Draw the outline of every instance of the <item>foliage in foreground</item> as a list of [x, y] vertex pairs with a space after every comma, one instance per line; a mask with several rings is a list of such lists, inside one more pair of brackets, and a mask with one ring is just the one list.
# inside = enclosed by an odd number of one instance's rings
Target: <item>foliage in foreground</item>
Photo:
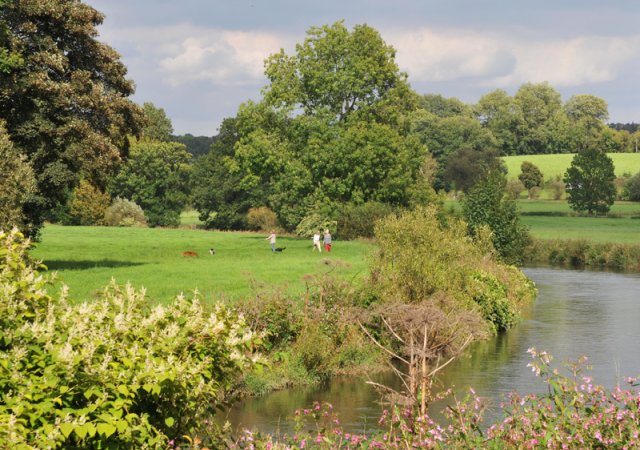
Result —
[[528, 365], [547, 386], [547, 394], [522, 396], [513, 392], [500, 407], [501, 416], [494, 424], [486, 424], [483, 419], [487, 405], [472, 391], [463, 401], [452, 397], [444, 413], [447, 421], [440, 423], [428, 415], [419, 415], [410, 410], [396, 408], [383, 412], [376, 428], [365, 434], [349, 433], [342, 428], [338, 417], [332, 410], [331, 405], [315, 403], [311, 408], [295, 412], [295, 435], [273, 436], [256, 433], [246, 430], [229, 447], [236, 449], [281, 450], [288, 449], [399, 449], [414, 448], [455, 449], [463, 448], [502, 449], [534, 449], [539, 448], [562, 449], [589, 448], [623, 449], [638, 448], [640, 429], [640, 395], [638, 379], [628, 378], [629, 389], [619, 387], [609, 390], [593, 383], [592, 378], [583, 373], [585, 357], [568, 366], [566, 375], [551, 366], [551, 354], [529, 349], [534, 361]]
[[46, 293], [47, 278], [38, 272], [38, 264], [26, 253], [30, 243], [15, 231], [0, 234], [0, 324], [2, 331], [0, 342], [0, 448], [166, 448], [170, 438], [196, 432], [222, 403], [227, 390], [248, 362], [245, 354], [253, 337], [242, 320], [221, 305], [209, 312], [195, 295], [191, 300], [179, 296], [171, 305], [148, 307], [144, 294], [128, 286], [123, 289], [113, 283], [104, 290], [101, 300], [75, 305], [67, 304], [65, 290], [56, 299]]

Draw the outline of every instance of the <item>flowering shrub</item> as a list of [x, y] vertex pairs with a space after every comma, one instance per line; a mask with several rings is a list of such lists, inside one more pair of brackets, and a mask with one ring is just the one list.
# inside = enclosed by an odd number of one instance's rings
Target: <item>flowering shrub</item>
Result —
[[224, 394], [248, 362], [245, 353], [253, 338], [241, 319], [221, 305], [209, 312], [195, 294], [192, 300], [179, 296], [171, 305], [149, 306], [142, 291], [136, 291], [129, 285], [122, 289], [113, 282], [104, 291], [100, 300], [76, 305], [67, 304], [65, 290], [56, 299], [46, 293], [47, 278], [38, 272], [38, 266], [27, 254], [29, 242], [16, 229], [10, 233], [0, 233], [0, 322], [2, 329], [0, 340], [0, 448], [166, 448], [171, 439], [197, 433], [200, 426], [224, 400]]
[[426, 448], [529, 449], [545, 448], [558, 449], [582, 449], [586, 448], [631, 449], [640, 447], [640, 396], [638, 379], [628, 378], [629, 389], [616, 388], [609, 390], [594, 384], [592, 378], [583, 374], [584, 358], [568, 365], [569, 375], [563, 375], [556, 369], [551, 368], [552, 357], [547, 353], [529, 349], [534, 361], [529, 365], [534, 373], [548, 386], [547, 394], [522, 396], [512, 393], [505, 404], [501, 405], [502, 419], [489, 426], [483, 423], [484, 403], [472, 390], [462, 402], [454, 397], [445, 413], [447, 422], [439, 424], [428, 415], [420, 416], [408, 409], [395, 408], [382, 414], [377, 428], [366, 434], [345, 433], [331, 405], [315, 403], [312, 408], [295, 412], [295, 434], [277, 437], [246, 431], [230, 446], [236, 449], [282, 450], [287, 449], [391, 449]]

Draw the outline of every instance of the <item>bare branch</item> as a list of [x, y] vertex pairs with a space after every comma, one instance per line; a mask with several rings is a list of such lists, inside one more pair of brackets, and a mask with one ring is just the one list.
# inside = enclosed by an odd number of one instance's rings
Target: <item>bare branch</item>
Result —
[[393, 357], [403, 362], [408, 365], [411, 364], [407, 360], [398, 355], [385, 347], [378, 342], [369, 332], [362, 324], [359, 320], [358, 323], [361, 328], [370, 339], [380, 348], [389, 354]]

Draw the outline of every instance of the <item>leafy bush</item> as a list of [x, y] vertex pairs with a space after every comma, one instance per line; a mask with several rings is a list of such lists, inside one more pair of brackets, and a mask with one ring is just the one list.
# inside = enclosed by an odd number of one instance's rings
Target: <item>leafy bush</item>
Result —
[[521, 181], [517, 180], [509, 180], [506, 185], [505, 189], [510, 198], [515, 200], [519, 199], [520, 195], [525, 188]]
[[630, 201], [640, 201], [640, 172], [628, 179], [628, 180], [624, 186], [623, 194], [623, 198]]
[[475, 235], [479, 226], [488, 226], [492, 233], [492, 242], [501, 259], [512, 264], [522, 263], [524, 249], [529, 241], [529, 234], [527, 229], [520, 221], [515, 201], [505, 197], [505, 191], [506, 179], [501, 172], [495, 171], [490, 173], [476, 184], [463, 199], [462, 206], [464, 217], [468, 224], [471, 233]]
[[143, 227], [147, 225], [147, 220], [141, 207], [134, 202], [129, 200], [116, 197], [111, 205], [106, 209], [104, 217], [104, 224], [108, 226], [141, 226]]
[[502, 331], [506, 330], [516, 323], [518, 319], [518, 311], [514, 304], [509, 301], [506, 286], [494, 276], [483, 271], [479, 271], [471, 276], [472, 284], [473, 299], [481, 308], [483, 318], [493, 325], [494, 331]]
[[207, 310], [197, 297], [186, 299], [180, 296], [170, 305], [149, 307], [144, 295], [129, 286], [123, 289], [113, 283], [105, 289], [100, 300], [78, 305], [67, 304], [65, 291], [57, 299], [46, 294], [47, 281], [26, 251], [30, 244], [15, 230], [0, 235], [0, 322], [3, 334], [0, 343], [0, 448], [166, 448], [170, 439], [196, 432], [224, 400], [228, 388], [247, 364], [244, 354], [252, 338], [243, 321], [231, 311], [219, 305], [212, 311]]
[[250, 208], [247, 214], [247, 222], [248, 228], [252, 230], [265, 231], [275, 229], [277, 226], [277, 216], [269, 207], [259, 207], [257, 208]]
[[318, 212], [312, 212], [305, 216], [298, 224], [295, 231], [297, 235], [311, 237], [316, 231], [328, 229], [333, 231], [337, 231], [337, 222], [326, 215]]
[[337, 227], [340, 233], [340, 237], [346, 240], [364, 237], [370, 238], [374, 236], [374, 229], [376, 222], [394, 212], [394, 208], [388, 204], [377, 202], [368, 202], [359, 205], [347, 204], [340, 209], [338, 218]]
[[78, 186], [72, 193], [68, 207], [71, 223], [77, 225], [102, 225], [105, 216], [105, 212], [109, 206], [111, 201], [110, 195], [101, 191], [89, 182], [85, 180], [81, 180]]
[[488, 329], [504, 329], [513, 323], [522, 305], [534, 299], [535, 289], [522, 273], [515, 268], [498, 263], [493, 259], [491, 243], [486, 227], [479, 228], [476, 240], [472, 240], [466, 233], [466, 223], [452, 218], [443, 218], [435, 207], [408, 212], [398, 217], [391, 216], [379, 222], [376, 228], [376, 237], [380, 250], [372, 263], [371, 282], [377, 289], [384, 301], [416, 304], [431, 301], [434, 308], [441, 310], [448, 318], [442, 322], [443, 327], [459, 322], [457, 339], [460, 343], [470, 335], [480, 337]]

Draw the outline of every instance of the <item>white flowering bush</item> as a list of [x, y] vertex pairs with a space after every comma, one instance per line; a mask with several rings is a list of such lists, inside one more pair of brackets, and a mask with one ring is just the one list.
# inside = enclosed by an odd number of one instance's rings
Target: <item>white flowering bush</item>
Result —
[[121, 288], [113, 282], [104, 290], [101, 300], [75, 305], [67, 303], [65, 290], [55, 299], [45, 291], [48, 279], [41, 274], [37, 263], [31, 259], [27, 251], [29, 243], [16, 229], [9, 233], [0, 233], [0, 401], [0, 448], [166, 448], [174, 440], [198, 433], [200, 424], [205, 423], [224, 400], [227, 391], [249, 362], [246, 355], [254, 338], [242, 319], [220, 304], [210, 311], [199, 300], [196, 292], [191, 300], [180, 296], [172, 304], [151, 306], [145, 299], [145, 293], [128, 286]]

